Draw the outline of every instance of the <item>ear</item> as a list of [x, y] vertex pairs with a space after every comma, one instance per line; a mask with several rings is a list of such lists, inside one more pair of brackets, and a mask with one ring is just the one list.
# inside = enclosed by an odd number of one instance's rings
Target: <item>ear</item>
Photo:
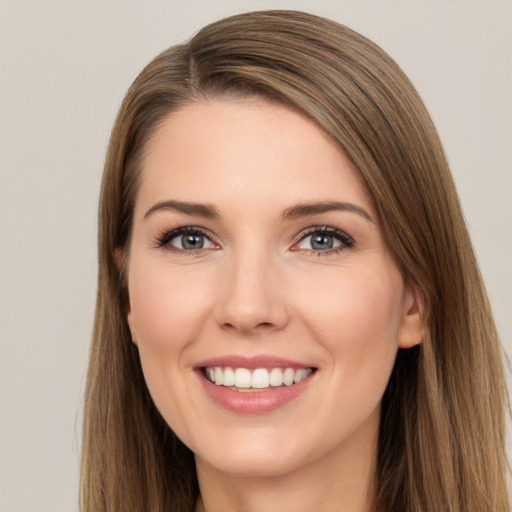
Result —
[[131, 308], [130, 300], [128, 290], [126, 275], [127, 270], [126, 265], [126, 258], [124, 253], [121, 249], [117, 248], [114, 253], [114, 258], [120, 277], [124, 291], [125, 305], [124, 303], [125, 309], [127, 322], [130, 329], [133, 343], [137, 346], [135, 329], [133, 315]]
[[114, 260], [120, 276], [121, 280], [124, 284], [125, 280], [126, 264], [126, 260], [123, 249], [117, 248], [114, 251]]
[[401, 323], [398, 336], [398, 347], [405, 349], [410, 348], [421, 343], [423, 335], [424, 323], [424, 300], [423, 295], [418, 288], [408, 287], [406, 290], [404, 303]]
[[126, 316], [128, 325], [130, 329], [133, 344], [134, 343], [137, 347], [137, 339], [136, 328], [135, 328], [133, 315], [129, 301], [128, 300], [126, 307]]

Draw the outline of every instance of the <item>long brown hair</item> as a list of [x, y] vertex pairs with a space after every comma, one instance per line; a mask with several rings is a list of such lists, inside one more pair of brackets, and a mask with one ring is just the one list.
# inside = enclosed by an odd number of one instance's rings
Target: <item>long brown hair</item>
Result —
[[406, 281], [421, 290], [425, 303], [423, 342], [416, 348], [400, 351], [383, 401], [376, 467], [371, 489], [374, 511], [400, 511], [503, 512], [510, 510], [506, 487], [507, 464], [504, 441], [507, 398], [501, 350], [490, 308], [444, 153], [434, 126], [418, 94], [396, 63], [375, 44], [344, 26], [316, 16], [292, 11], [266, 11], [237, 15], [206, 26], [186, 44], [175, 46], [156, 57], [141, 73], [127, 93], [114, 126], [107, 155], [101, 193], [99, 219], [99, 272], [96, 317], [90, 359], [85, 405], [80, 503], [82, 512], [121, 511], [192, 511], [198, 490], [193, 454], [180, 442], [158, 413], [146, 388], [138, 356], [126, 322], [126, 286], [114, 254], [127, 254], [141, 159], [147, 140], [167, 115], [186, 104], [207, 98], [259, 96], [287, 106], [310, 118], [336, 142], [356, 166], [374, 198], [384, 235]]

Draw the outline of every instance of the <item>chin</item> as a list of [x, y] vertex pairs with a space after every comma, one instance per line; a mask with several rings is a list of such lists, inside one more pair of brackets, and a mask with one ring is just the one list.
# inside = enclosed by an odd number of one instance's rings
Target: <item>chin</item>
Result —
[[305, 444], [300, 442], [299, 435], [296, 440], [284, 437], [282, 432], [275, 432], [279, 429], [263, 432], [259, 429], [251, 432], [244, 431], [231, 433], [226, 436], [209, 437], [213, 441], [206, 446], [192, 446], [198, 464], [204, 464], [222, 473], [240, 476], [273, 477], [292, 472], [304, 464], [309, 463], [312, 457], [308, 455]]
[[213, 468], [218, 472], [239, 477], [277, 477], [292, 473], [300, 468], [306, 462], [301, 463], [295, 455], [292, 459], [284, 454], [272, 453], [268, 453], [263, 450], [241, 450], [237, 452], [223, 453], [221, 457], [213, 456], [203, 459], [196, 454], [196, 461], [197, 465], [204, 464]]

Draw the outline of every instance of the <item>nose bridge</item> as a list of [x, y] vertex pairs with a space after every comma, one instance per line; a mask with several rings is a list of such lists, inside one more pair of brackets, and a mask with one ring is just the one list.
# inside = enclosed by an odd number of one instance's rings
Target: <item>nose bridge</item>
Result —
[[226, 263], [224, 289], [221, 297], [217, 306], [217, 322], [224, 328], [234, 329], [243, 333], [249, 334], [263, 330], [269, 330], [282, 328], [287, 320], [286, 308], [280, 288], [281, 280], [276, 259], [269, 249], [257, 244], [251, 243], [232, 252], [231, 257]]

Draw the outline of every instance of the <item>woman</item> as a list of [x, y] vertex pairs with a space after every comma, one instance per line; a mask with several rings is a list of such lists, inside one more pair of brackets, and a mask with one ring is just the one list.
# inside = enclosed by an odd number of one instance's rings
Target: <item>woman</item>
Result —
[[81, 498], [82, 510], [164, 511], [271, 510], [430, 511], [508, 511], [504, 441], [504, 410], [507, 398], [499, 340], [441, 144], [420, 98], [401, 70], [379, 47], [347, 28], [315, 16], [288, 10], [240, 14], [205, 27], [189, 43], [168, 49], [149, 64], [128, 91], [112, 133], [104, 174], [100, 207], [98, 299], [85, 409]]

